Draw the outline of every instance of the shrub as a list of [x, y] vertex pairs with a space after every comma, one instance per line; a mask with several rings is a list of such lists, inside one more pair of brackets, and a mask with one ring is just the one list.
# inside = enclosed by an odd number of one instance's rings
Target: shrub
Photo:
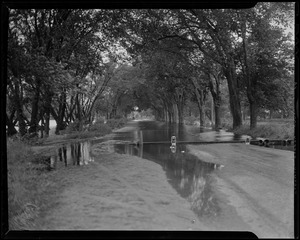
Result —
[[284, 125], [280, 124], [270, 124], [266, 125], [259, 125], [254, 129], [250, 130], [250, 126], [248, 125], [244, 125], [234, 130], [234, 133], [241, 135], [248, 135], [252, 137], [252, 138], [256, 138], [261, 137], [261, 138], [280, 139], [285, 139], [289, 138], [290, 139], [294, 139], [294, 126], [291, 124], [286, 124]]
[[194, 125], [195, 121], [199, 121], [199, 116], [198, 118], [194, 116], [188, 116], [184, 118], [184, 123], [187, 125]]
[[[64, 139], [79, 139], [96, 137], [103, 136], [112, 132], [112, 130], [110, 126], [106, 124], [105, 124], [100, 121], [90, 125], [89, 125], [84, 131], [82, 127], [80, 131], [76, 130], [75, 130], [71, 131], [72, 127], [72, 126], [65, 132], [67, 133], [64, 137]], [[75, 128], [76, 129], [76, 125]]]
[[105, 121], [105, 117], [101, 116], [102, 117], [98, 117], [96, 121], [96, 123], [103, 123], [104, 125]]
[[123, 127], [127, 122], [127, 119], [125, 118], [122, 118], [118, 119], [108, 119], [106, 124], [111, 127], [111, 129], [119, 128]]
[[221, 127], [228, 130], [228, 131], [232, 131], [233, 123], [231, 119], [230, 119], [224, 118], [226, 119], [222, 119], [221, 123]]
[[76, 120], [73, 122], [69, 123], [65, 130], [65, 134], [66, 132], [67, 134], [75, 131], [81, 131], [83, 128], [83, 121]]
[[108, 124], [105, 124], [101, 122], [97, 122], [89, 126], [88, 131], [90, 132], [94, 132], [101, 133], [101, 135], [103, 135], [111, 133], [112, 129], [111, 128]]
[[115, 119], [121, 119], [124, 118], [120, 115], [117, 115], [116, 114]]

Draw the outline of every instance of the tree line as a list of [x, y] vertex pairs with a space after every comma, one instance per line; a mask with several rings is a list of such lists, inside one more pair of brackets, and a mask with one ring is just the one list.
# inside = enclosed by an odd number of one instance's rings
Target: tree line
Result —
[[[234, 128], [243, 125], [242, 112], [243, 105], [249, 110], [251, 128], [255, 128], [259, 111], [279, 111], [289, 118], [293, 113], [294, 44], [290, 36], [284, 33], [285, 28], [293, 23], [294, 3], [263, 2], [250, 9], [89, 9], [11, 9], [9, 13], [7, 68], [7, 97], [6, 122], [8, 136], [17, 133], [16, 126], [20, 135], [31, 134], [35, 136], [42, 126], [46, 136], [49, 135], [49, 123], [51, 116], [57, 122], [56, 135], [72, 121], [90, 122], [99, 114], [111, 118], [130, 113], [135, 105], [142, 109], [152, 108], [157, 119], [166, 121], [183, 123], [184, 112], [189, 102], [193, 102], [198, 106], [200, 125], [205, 125], [206, 104], [208, 97], [212, 97], [215, 128], [220, 127], [222, 119], [221, 106], [224, 101], [228, 101]], [[228, 99], [224, 99], [224, 88], [228, 93]]]

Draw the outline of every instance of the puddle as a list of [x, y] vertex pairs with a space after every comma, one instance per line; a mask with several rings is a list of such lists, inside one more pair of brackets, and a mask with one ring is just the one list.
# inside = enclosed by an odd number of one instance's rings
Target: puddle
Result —
[[72, 165], [76, 165], [80, 166], [89, 164], [89, 163], [94, 161], [94, 159], [90, 154], [90, 149], [91, 143], [89, 142], [83, 142], [79, 143], [75, 143], [64, 145], [62, 147], [57, 150], [56, 155], [52, 156], [49, 158], [50, 162], [50, 170], [53, 170], [62, 167], [66, 167]]
[[126, 144], [122, 145], [115, 145], [114, 147], [116, 152], [122, 154], [126, 154], [138, 156], [160, 164], [165, 172], [169, 183], [181, 196], [189, 201], [191, 205], [191, 209], [196, 213], [199, 218], [214, 217], [219, 215], [220, 209], [217, 201], [212, 190], [213, 178], [211, 174], [214, 171], [222, 169], [223, 165], [204, 162], [199, 159], [195, 156], [188, 153], [186, 146], [182, 144], [178, 145], [174, 148], [172, 148], [167, 144], [147, 144], [139, 146]]

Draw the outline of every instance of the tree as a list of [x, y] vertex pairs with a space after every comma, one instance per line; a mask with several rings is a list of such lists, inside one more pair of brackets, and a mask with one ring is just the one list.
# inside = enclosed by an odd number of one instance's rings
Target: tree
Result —
[[[278, 10], [274, 12], [275, 2], [270, 5], [260, 4], [253, 9], [238, 12], [238, 23], [240, 27], [237, 33], [242, 39], [241, 52], [241, 56], [240, 60], [246, 88], [247, 97], [249, 102], [250, 112], [250, 129], [256, 128], [258, 111], [266, 104], [267, 97], [273, 95], [275, 100], [276, 96], [281, 96], [277, 79], [290, 79], [287, 72], [289, 65], [289, 61], [291, 60], [292, 50], [286, 43], [287, 43], [288, 38], [283, 35], [283, 29], [273, 24], [274, 16]], [[280, 12], [281, 22], [287, 21], [282, 16]], [[277, 98], [276, 106], [283, 100]], [[279, 6], [281, 10], [288, 11], [280, 4]], [[288, 98], [290, 94], [288, 94], [283, 99]], [[281, 88], [287, 92], [286, 87]], [[287, 84], [282, 84], [283, 86]]]

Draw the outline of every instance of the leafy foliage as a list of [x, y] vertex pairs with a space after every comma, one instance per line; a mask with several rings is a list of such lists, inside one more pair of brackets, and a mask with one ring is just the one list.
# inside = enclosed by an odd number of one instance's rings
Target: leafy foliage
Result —
[[[248, 9], [78, 9], [11, 9], [9, 19], [8, 40], [8, 102], [7, 116], [10, 132], [14, 133], [13, 127], [17, 124], [22, 135], [26, 134], [28, 128], [34, 132], [38, 130], [38, 122], [42, 119], [45, 125], [51, 114], [58, 124], [57, 133], [68, 124], [77, 120], [84, 123], [91, 122], [97, 116], [114, 118], [118, 115], [125, 116], [137, 105], [141, 110], [151, 108], [158, 119], [166, 120], [171, 117], [173, 121], [180, 120], [188, 103], [197, 102], [200, 110], [212, 116], [214, 111], [205, 103], [210, 93], [213, 98], [215, 106], [223, 106], [223, 102], [229, 105], [234, 127], [241, 124], [241, 108], [250, 108], [256, 111], [248, 111], [253, 118], [262, 111], [281, 111], [286, 116], [291, 116], [293, 107], [293, 44], [289, 36], [282, 31], [293, 21], [293, 3], [258, 3], [254, 8]], [[221, 86], [226, 81], [228, 95], [224, 94], [224, 90]]]

